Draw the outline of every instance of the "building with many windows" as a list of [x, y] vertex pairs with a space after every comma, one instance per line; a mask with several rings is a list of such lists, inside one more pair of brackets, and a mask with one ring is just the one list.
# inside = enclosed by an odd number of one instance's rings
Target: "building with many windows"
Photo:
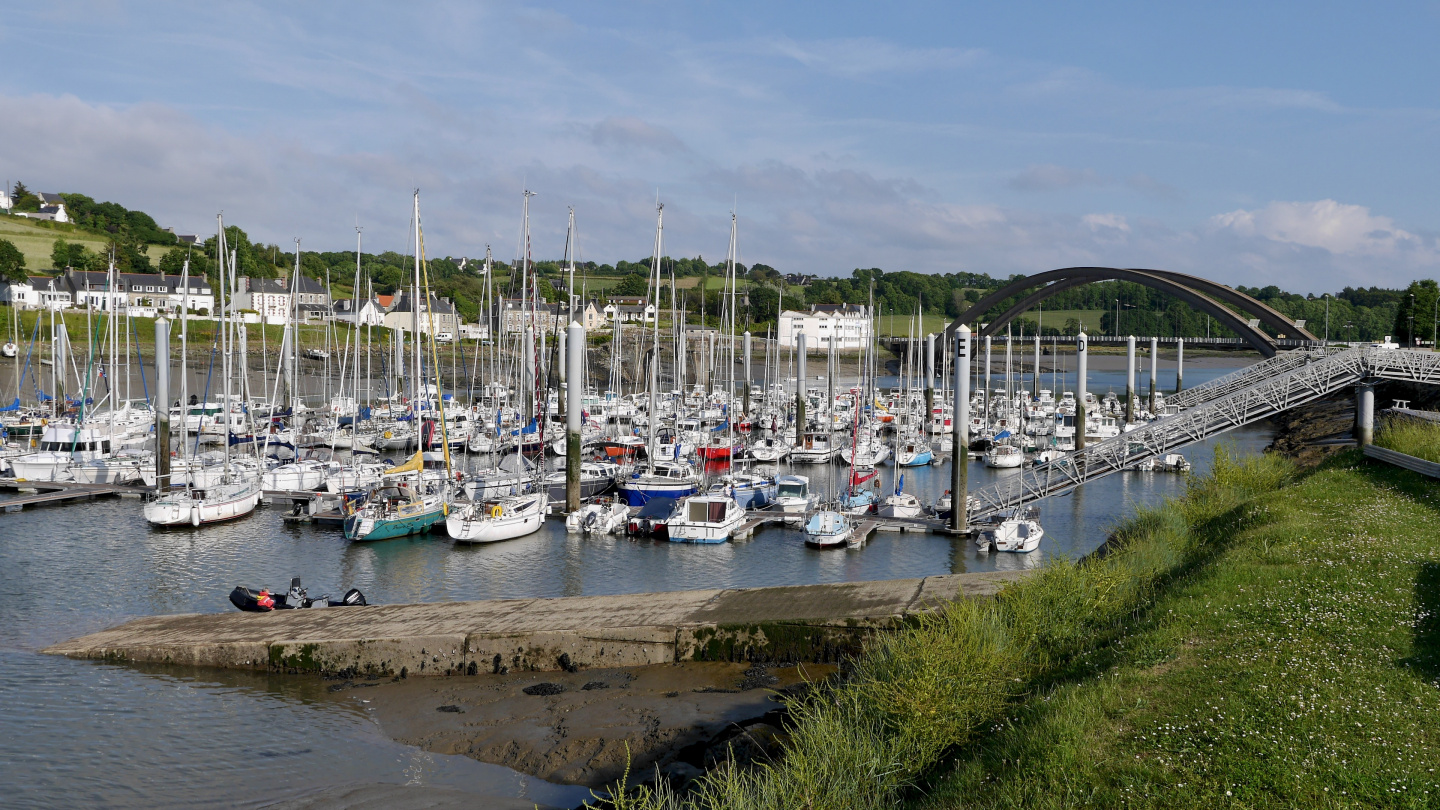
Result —
[[275, 324], [287, 323], [294, 309], [298, 307], [302, 320], [322, 320], [329, 315], [331, 302], [324, 285], [318, 280], [302, 276], [293, 290], [289, 278], [270, 279], [244, 277], [238, 278], [239, 290], [234, 297], [233, 306], [234, 310], [250, 310], [259, 314], [266, 323]]
[[778, 326], [778, 338], [781, 345], [787, 346], [794, 345], [799, 334], [805, 334], [807, 350], [827, 350], [833, 345], [838, 349], [860, 349], [873, 339], [873, 329], [868, 308], [859, 304], [844, 304], [832, 305], [818, 304], [811, 306], [808, 312], [788, 310], [781, 313]]

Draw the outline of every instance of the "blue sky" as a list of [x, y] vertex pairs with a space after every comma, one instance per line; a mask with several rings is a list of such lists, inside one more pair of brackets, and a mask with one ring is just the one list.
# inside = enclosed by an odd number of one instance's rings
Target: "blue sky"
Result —
[[12, 7], [0, 16], [0, 174], [40, 190], [75, 190], [146, 210], [183, 232], [206, 232], [218, 210], [260, 240], [332, 250], [351, 246], [357, 217], [371, 249], [404, 249], [410, 189], [420, 187], [428, 248], [435, 254], [516, 256], [522, 188], [531, 187], [534, 253], [559, 256], [568, 206], [575, 206], [582, 257], [603, 262], [649, 255], [656, 190], [665, 202], [667, 252], [718, 259], [725, 253], [730, 208], [739, 208], [742, 260], [824, 275], [847, 274], [853, 267], [1012, 274], [1083, 264], [1164, 267], [1244, 285], [1275, 284], [1304, 293], [1433, 277], [1440, 262], [1438, 4], [1271, 3], [1147, 4], [770, 3], [325, 4], [56, 3]]

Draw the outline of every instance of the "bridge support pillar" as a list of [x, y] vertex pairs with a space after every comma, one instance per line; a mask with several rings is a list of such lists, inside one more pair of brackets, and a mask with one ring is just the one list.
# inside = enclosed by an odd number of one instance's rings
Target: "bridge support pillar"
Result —
[[1127, 371], [1124, 410], [1126, 424], [1134, 424], [1134, 403], [1136, 388], [1136, 337], [1132, 335], [1127, 337]]
[[1175, 392], [1178, 393], [1183, 389], [1183, 373], [1184, 351], [1184, 338], [1177, 338], [1177, 366]]
[[929, 422], [933, 419], [934, 399], [934, 384], [936, 367], [935, 363], [936, 357], [936, 336], [933, 332], [925, 336], [925, 394], [926, 412], [922, 426], [922, 431], [929, 431]]
[[1370, 384], [1363, 384], [1356, 387], [1356, 411], [1355, 434], [1357, 442], [1360, 446], [1373, 445], [1374, 437], [1374, 386]]
[[955, 333], [955, 359], [954, 406], [952, 414], [952, 442], [951, 511], [950, 528], [958, 533], [968, 526], [968, 499], [969, 391], [971, 330], [963, 323]]
[[1079, 451], [1085, 448], [1086, 397], [1087, 393], [1088, 358], [1088, 338], [1082, 330], [1077, 337], [1077, 380], [1075, 426], [1075, 450]]

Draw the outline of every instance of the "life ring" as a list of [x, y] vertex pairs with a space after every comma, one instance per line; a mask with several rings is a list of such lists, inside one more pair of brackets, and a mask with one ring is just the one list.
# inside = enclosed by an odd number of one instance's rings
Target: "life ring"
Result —
[[490, 517], [495, 518], [499, 518], [503, 516], [503, 506], [496, 504], [490, 510]]

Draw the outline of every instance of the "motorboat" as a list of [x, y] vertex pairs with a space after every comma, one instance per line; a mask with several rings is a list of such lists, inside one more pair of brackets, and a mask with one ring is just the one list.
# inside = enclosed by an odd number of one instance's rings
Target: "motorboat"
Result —
[[30, 481], [73, 481], [72, 466], [93, 460], [110, 457], [111, 443], [109, 437], [95, 429], [71, 423], [52, 423], [45, 428], [37, 452], [11, 458], [10, 462], [15, 478]]
[[589, 534], [607, 534], [614, 533], [624, 528], [629, 518], [629, 509], [622, 501], [611, 499], [602, 499], [584, 505], [579, 509], [569, 514], [566, 519], [567, 532]]
[[309, 597], [299, 577], [295, 577], [287, 591], [248, 588], [244, 586], [236, 586], [229, 595], [230, 603], [243, 612], [267, 612], [286, 609], [304, 609], [322, 607], [349, 607], [364, 606], [368, 604], [362, 592], [354, 588], [348, 589], [340, 599], [332, 599], [328, 594], [314, 599]]
[[489, 543], [512, 539], [534, 533], [543, 525], [549, 498], [543, 487], [539, 493], [505, 497], [492, 501], [474, 502], [458, 506], [445, 518], [445, 527], [450, 537], [461, 543]]
[[[588, 500], [608, 492], [614, 488], [616, 479], [620, 474], [620, 466], [612, 462], [582, 462], [580, 470], [580, 496], [582, 500]], [[563, 502], [567, 496], [567, 470], [562, 468], [547, 474], [545, 478], [549, 499], [556, 502]]]
[[800, 445], [793, 448], [790, 455], [793, 463], [818, 464], [830, 462], [835, 456], [837, 452], [829, 432], [812, 431], [804, 434]]
[[1024, 460], [1024, 452], [1018, 447], [1009, 444], [995, 443], [984, 454], [984, 465], [993, 468], [1017, 468], [1023, 466]]
[[716, 544], [725, 542], [745, 521], [745, 510], [731, 497], [721, 494], [693, 495], [684, 500], [677, 511], [667, 522], [667, 536], [670, 541], [703, 544]]
[[727, 495], [735, 500], [745, 509], [755, 509], [767, 507], [774, 499], [776, 494], [776, 480], [770, 476], [741, 472], [733, 472], [724, 475], [710, 487], [710, 493]]
[[678, 500], [661, 496], [651, 498], [630, 518], [626, 526], [626, 534], [661, 540], [667, 539], [668, 522], [678, 511]]
[[648, 469], [636, 471], [620, 481], [619, 488], [629, 506], [643, 506], [650, 498], [665, 497], [678, 500], [698, 493], [701, 481], [691, 464], [681, 461], [654, 461]]
[[850, 542], [854, 536], [854, 526], [846, 515], [837, 511], [826, 510], [814, 513], [805, 523], [803, 531], [806, 545], [818, 548], [835, 548], [843, 546]]
[[122, 450], [118, 455], [108, 458], [97, 458], [74, 464], [70, 468], [70, 472], [75, 481], [90, 484], [131, 484], [141, 479], [141, 467], [145, 460], [140, 452], [132, 450]]
[[1030, 506], [1009, 510], [1001, 514], [993, 524], [981, 530], [976, 539], [977, 546], [983, 551], [990, 550], [1005, 552], [1027, 553], [1037, 550], [1045, 532], [1038, 521], [1039, 511], [1037, 507]]
[[379, 483], [382, 479], [384, 473], [391, 465], [379, 462], [367, 462], [345, 467], [334, 472], [327, 477], [325, 483], [325, 490], [332, 494], [339, 494], [361, 490]]
[[802, 523], [803, 515], [811, 511], [816, 505], [816, 496], [811, 492], [809, 479], [805, 476], [785, 475], [776, 479], [777, 489], [774, 506], [777, 510], [786, 514], [785, 523]]
[[301, 460], [278, 466], [262, 475], [262, 484], [266, 490], [299, 491], [314, 491], [323, 487], [331, 471], [331, 467], [339, 468], [338, 462], [325, 462], [314, 460]]

